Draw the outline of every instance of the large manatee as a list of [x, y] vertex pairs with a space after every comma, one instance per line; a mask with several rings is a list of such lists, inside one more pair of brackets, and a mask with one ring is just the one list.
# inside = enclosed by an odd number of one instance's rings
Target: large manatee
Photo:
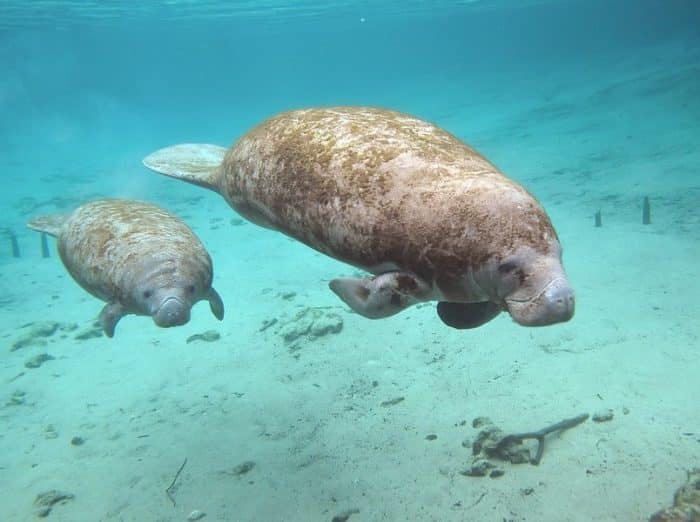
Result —
[[332, 257], [370, 272], [374, 277], [331, 280], [330, 288], [357, 313], [369, 318], [387, 317], [417, 302], [437, 300], [440, 319], [454, 328], [471, 328], [486, 323], [505, 309], [518, 324], [529, 326], [547, 325], [569, 320], [574, 312], [574, 293], [563, 270], [559, 240], [546, 212], [529, 192], [505, 176], [485, 158], [451, 134], [430, 123], [398, 112], [366, 107], [339, 107], [297, 110], [273, 116], [242, 136], [229, 148], [203, 144], [183, 144], [159, 150], [144, 159], [144, 164], [154, 171], [214, 190], [222, 195], [233, 209], [252, 222], [284, 233]]

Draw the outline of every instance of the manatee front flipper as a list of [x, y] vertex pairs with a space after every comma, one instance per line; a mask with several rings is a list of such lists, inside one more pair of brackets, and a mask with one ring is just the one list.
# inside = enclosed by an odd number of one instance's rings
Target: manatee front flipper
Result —
[[503, 310], [500, 306], [491, 302], [465, 303], [443, 302], [438, 302], [437, 307], [437, 311], [440, 318], [446, 325], [458, 329], [470, 329], [478, 327], [488, 322], [496, 317]]
[[372, 319], [384, 318], [395, 314], [409, 306], [419, 302], [428, 300], [432, 289], [430, 285], [413, 273], [407, 272], [389, 272], [371, 278], [343, 279], [335, 279], [330, 282], [329, 286], [346, 304], [356, 312], [365, 317]]
[[126, 313], [121, 304], [117, 303], [108, 303], [103, 308], [99, 316], [99, 320], [104, 332], [109, 338], [113, 337], [116, 325], [118, 322]]
[[215, 316], [218, 320], [223, 320], [224, 314], [224, 306], [223, 302], [221, 298], [214, 288], [210, 288], [206, 298], [209, 302], [211, 311]]
[[175, 178], [219, 192], [218, 182], [219, 168], [228, 149], [219, 146], [208, 144], [181, 144], [157, 150], [143, 159], [144, 166], [158, 173]]

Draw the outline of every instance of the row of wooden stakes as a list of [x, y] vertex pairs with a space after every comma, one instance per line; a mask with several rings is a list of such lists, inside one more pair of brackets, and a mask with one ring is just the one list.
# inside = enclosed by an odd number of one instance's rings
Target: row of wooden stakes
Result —
[[[642, 225], [649, 225], [652, 223], [651, 218], [651, 214], [650, 201], [648, 196], [645, 196], [643, 201], [642, 210]], [[602, 214], [600, 209], [594, 214], [594, 223], [595, 227], [602, 227]]]

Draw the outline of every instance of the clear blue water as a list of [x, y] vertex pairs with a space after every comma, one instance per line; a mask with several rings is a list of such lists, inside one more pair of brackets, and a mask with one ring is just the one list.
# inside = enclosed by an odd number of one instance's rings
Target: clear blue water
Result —
[[[696, 0], [428, 1], [166, 1], [0, 2], [0, 170], [2, 177], [0, 228], [16, 233], [23, 256], [13, 259], [8, 238], [0, 244], [2, 335], [11, 341], [19, 324], [65, 313], [26, 281], [44, 288], [65, 280], [55, 257], [52, 265], [39, 264], [39, 241], [23, 224], [34, 214], [69, 210], [89, 198], [112, 196], [154, 200], [181, 213], [211, 246], [236, 328], [256, 340], [259, 316], [271, 315], [267, 300], [243, 301], [244, 296], [260, 296], [260, 288], [318, 289], [325, 305], [339, 304], [324, 292], [326, 279], [350, 272], [268, 232], [245, 226], [244, 245], [228, 245], [228, 222], [236, 217], [215, 195], [146, 172], [140, 160], [156, 148], [185, 141], [228, 144], [258, 122], [282, 110], [310, 106], [362, 104], [397, 109], [433, 121], [465, 139], [538, 196], [552, 217], [567, 252], [567, 266], [581, 296], [580, 311], [564, 337], [579, 347], [614, 344], [618, 334], [636, 339], [640, 355], [659, 351], [666, 335], [684, 349], [685, 389], [668, 396], [654, 392], [644, 419], [667, 413], [676, 438], [698, 430], [698, 411], [688, 403], [697, 395], [698, 351], [697, 256], [700, 252], [700, 4]], [[644, 504], [630, 494], [602, 499], [608, 510], [573, 506], [575, 494], [540, 492], [543, 501], [530, 509], [521, 505], [520, 482], [480, 500], [481, 520], [634, 520], [662, 506], [683, 479], [681, 471], [700, 464], [696, 440], [657, 463], [666, 473], [657, 483], [643, 482]], [[294, 501], [320, 506], [323, 501], [311, 494], [332, 478], [304, 474], [309, 490], [276, 482], [274, 500], [263, 512], [253, 510], [249, 492], [211, 493], [209, 520], [330, 520], [335, 512], [331, 496], [352, 497], [341, 485], [325, 496], [328, 506], [305, 510]], [[422, 499], [369, 464], [352, 468], [366, 477], [377, 474], [372, 504], [350, 520], [470, 520], [453, 489]], [[92, 500], [90, 513], [77, 495], [66, 520], [183, 520], [187, 513], [172, 516], [162, 498], [114, 511], [117, 499]], [[468, 337], [445, 333], [425, 310], [420, 333], [407, 327], [400, 344], [391, 344], [404, 323], [357, 322], [366, 335], [384, 338], [395, 353], [438, 336], [441, 346], [456, 346]], [[33, 483], [70, 489], [70, 479], [54, 486], [26, 462], [18, 464], [7, 457], [3, 463], [3, 488], [29, 492], [8, 511], [11, 520], [30, 520]], [[503, 344], [531, 343], [544, 349], [564, 342], [509, 325], [505, 331], [488, 330]], [[25, 418], [6, 406], [2, 418], [31, 439], [43, 430], [46, 416]], [[638, 229], [641, 199], [648, 194], [654, 203], [654, 230]], [[254, 257], [259, 267], [267, 258], [279, 268], [274, 278], [259, 280], [245, 263]], [[23, 359], [7, 359], [3, 393], [11, 396]], [[68, 281], [64, 289], [73, 301], [96, 311], [101, 306]], [[516, 405], [532, 398], [531, 386], [517, 381], [506, 393]], [[583, 367], [581, 380], [596, 381], [594, 365], [617, 364], [605, 356]], [[577, 412], [557, 407], [556, 399], [539, 405], [557, 420]], [[678, 377], [662, 373], [648, 377], [650, 389], [662, 389]], [[596, 389], [564, 379], [559, 385], [595, 397]], [[620, 470], [622, 480], [652, 472], [643, 465]], [[594, 236], [593, 213], [602, 210], [605, 236]], [[445, 480], [435, 465], [414, 481]], [[659, 312], [652, 332], [642, 336], [652, 305]], [[618, 441], [634, 434], [622, 428], [598, 438]], [[462, 374], [445, 372], [446, 388], [461, 386]], [[350, 346], [356, 333], [347, 325], [337, 340]], [[400, 448], [395, 457], [397, 469], [414, 474], [402, 458]], [[650, 448], [665, 444], [668, 434], [650, 436]], [[558, 503], [567, 516], [558, 517], [542, 505]], [[475, 366], [474, 353], [460, 352], [462, 365]], [[373, 446], [371, 427], [361, 433], [366, 448]], [[246, 292], [232, 283], [245, 269]], [[604, 322], [624, 308], [626, 315], [615, 324]], [[173, 455], [166, 468], [153, 471], [164, 478], [173, 468]], [[624, 444], [608, 450], [623, 462]], [[408, 367], [409, 381], [420, 380], [422, 373]], [[608, 476], [599, 489], [608, 492], [615, 481]], [[86, 393], [100, 394], [100, 389], [81, 388], [78, 400]], [[646, 419], [635, 425], [643, 442]], [[391, 493], [379, 494], [382, 482], [391, 484]], [[137, 335], [138, 321], [123, 325]], [[124, 487], [116, 470], [113, 488]], [[41, 458], [58, 463], [47, 449]], [[9, 430], [0, 440], [11, 448]], [[212, 325], [201, 316], [200, 331]], [[86, 319], [84, 308], [70, 317]], [[62, 521], [59, 506], [50, 516]], [[171, 446], [182, 434], [161, 442]], [[609, 374], [610, 383], [627, 382]], [[663, 274], [667, 262], [673, 281]]]

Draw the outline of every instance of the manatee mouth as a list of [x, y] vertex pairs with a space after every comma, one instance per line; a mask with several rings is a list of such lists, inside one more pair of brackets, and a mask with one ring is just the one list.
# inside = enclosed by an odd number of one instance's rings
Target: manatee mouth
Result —
[[565, 278], [556, 278], [543, 288], [541, 292], [533, 297], [526, 299], [505, 299], [506, 306], [512, 318], [519, 324], [526, 326], [544, 326], [568, 321], [573, 317], [575, 308], [575, 299], [573, 290]]
[[170, 327], [182, 325], [188, 322], [190, 317], [190, 310], [188, 305], [180, 299], [176, 297], [169, 297], [164, 301], [163, 301], [157, 310], [153, 315], [154, 322], [160, 327]]

